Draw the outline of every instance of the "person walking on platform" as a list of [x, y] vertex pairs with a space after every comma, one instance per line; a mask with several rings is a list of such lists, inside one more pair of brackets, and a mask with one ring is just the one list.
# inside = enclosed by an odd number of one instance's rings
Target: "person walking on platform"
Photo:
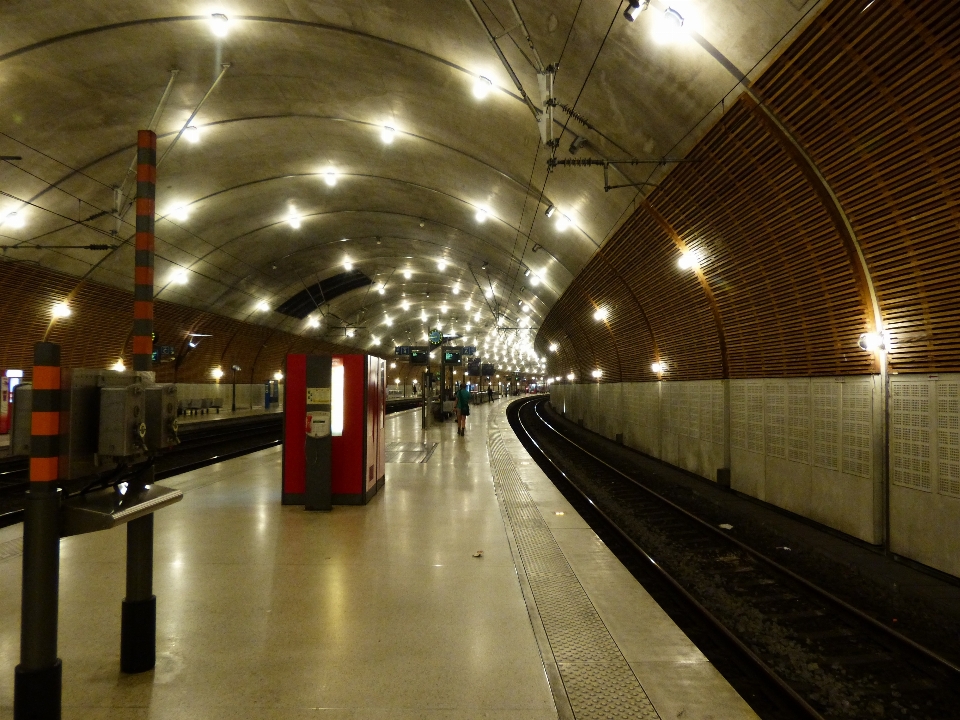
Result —
[[488, 389], [487, 392], [488, 396], [488, 400], [491, 404], [492, 403], [494, 398], [492, 387], [492, 385], [488, 385]]
[[458, 423], [458, 435], [465, 436], [465, 428], [466, 418], [470, 413], [469, 405], [470, 397], [470, 392], [466, 383], [463, 383], [457, 392], [455, 397]]

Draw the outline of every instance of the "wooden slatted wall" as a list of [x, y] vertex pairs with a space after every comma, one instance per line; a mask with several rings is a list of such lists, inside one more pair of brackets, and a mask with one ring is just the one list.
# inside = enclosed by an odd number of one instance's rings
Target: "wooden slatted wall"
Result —
[[[947, 0], [874, 2], [834, 0], [756, 84], [757, 95], [775, 111], [829, 182], [860, 241], [879, 300], [884, 324], [893, 334], [892, 368], [900, 372], [960, 371], [960, 308], [955, 277], [960, 264], [960, 12]], [[648, 199], [687, 245], [702, 252], [704, 276], [717, 303], [731, 377], [773, 377], [872, 373], [871, 358], [856, 347], [872, 316], [838, 232], [817, 194], [779, 139], [771, 134], [747, 100], [735, 104], [689, 155], [703, 162], [679, 166]], [[670, 236], [640, 207], [602, 250], [616, 272], [626, 279], [645, 312], [671, 379], [722, 377], [718, 326], [711, 316], [707, 296], [692, 274], [677, 270], [678, 249]], [[536, 341], [541, 353], [594, 304], [603, 303], [608, 281], [595, 285], [606, 261], [595, 256], [547, 317]], [[622, 380], [650, 380], [649, 359], [631, 364], [598, 344], [596, 333], [571, 332], [566, 351], [552, 356], [549, 373], [558, 376], [589, 361], [624, 368]]]
[[959, 371], [960, 367], [960, 308], [957, 275], [960, 265], [960, 9], [950, 0], [887, 0], [863, 9], [864, 3], [834, 2], [760, 80], [758, 90], [805, 145], [836, 192], [851, 221], [870, 266], [885, 322], [893, 337], [892, 367], [899, 372]]
[[[237, 381], [255, 384], [269, 379], [282, 368], [285, 355], [290, 352], [358, 352], [353, 349], [244, 322], [166, 302], [157, 302], [155, 306], [155, 331], [161, 343], [175, 346], [178, 353], [178, 361], [157, 365], [157, 379], [161, 382], [213, 382], [209, 371], [220, 365], [230, 378], [229, 368], [235, 364], [242, 368]], [[48, 339], [61, 344], [64, 367], [108, 368], [122, 355], [129, 368], [131, 361], [132, 295], [116, 288], [87, 282], [70, 301], [72, 316], [56, 323]], [[29, 377], [34, 343], [41, 340], [47, 328], [52, 306], [67, 296], [77, 285], [77, 278], [25, 263], [0, 260], [0, 368], [23, 368]], [[186, 345], [187, 332], [211, 334], [191, 350]]]

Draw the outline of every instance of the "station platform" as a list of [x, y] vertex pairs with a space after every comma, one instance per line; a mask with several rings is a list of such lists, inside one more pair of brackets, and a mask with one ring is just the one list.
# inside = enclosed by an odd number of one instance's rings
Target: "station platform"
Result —
[[[473, 408], [465, 438], [458, 436], [453, 421], [421, 430], [418, 410], [387, 416], [385, 428], [388, 457], [386, 485], [366, 506], [337, 506], [331, 513], [309, 513], [298, 507], [280, 505], [281, 448], [272, 448], [167, 479], [163, 484], [184, 490], [184, 500], [156, 515], [155, 590], [158, 600], [158, 664], [153, 672], [130, 676], [119, 672], [119, 609], [124, 590], [124, 528], [62, 540], [59, 654], [63, 661], [63, 716], [66, 720], [279, 718], [392, 719], [681, 718], [685, 720], [754, 719], [752, 711], [595, 535], [529, 457], [506, 422], [506, 399]], [[12, 717], [12, 681], [19, 650], [21, 525], [0, 529], [0, 707], [0, 718]]]

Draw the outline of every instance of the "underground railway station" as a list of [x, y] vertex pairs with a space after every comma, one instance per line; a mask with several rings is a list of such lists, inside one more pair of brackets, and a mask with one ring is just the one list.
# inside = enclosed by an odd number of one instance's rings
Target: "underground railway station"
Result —
[[301, 720], [737, 720], [960, 719], [960, 13], [950, 0], [230, 0], [21, 2], [0, 3], [0, 720]]

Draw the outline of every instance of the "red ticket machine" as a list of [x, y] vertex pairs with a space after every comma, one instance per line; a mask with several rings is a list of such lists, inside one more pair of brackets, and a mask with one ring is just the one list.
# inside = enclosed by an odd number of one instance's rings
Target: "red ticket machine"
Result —
[[331, 375], [332, 485], [333, 504], [366, 504], [385, 483], [385, 456], [384, 423], [386, 396], [386, 364], [381, 358], [364, 354], [333, 355]]

